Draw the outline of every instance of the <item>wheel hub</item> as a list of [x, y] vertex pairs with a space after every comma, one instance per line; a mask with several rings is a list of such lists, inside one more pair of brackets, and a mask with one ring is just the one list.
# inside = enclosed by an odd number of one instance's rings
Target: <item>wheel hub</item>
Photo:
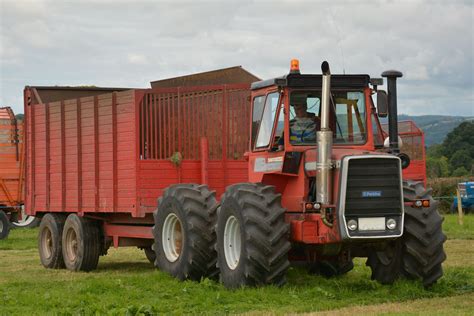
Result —
[[76, 261], [78, 249], [78, 242], [77, 235], [74, 229], [73, 230], [72, 228], [67, 231], [66, 236], [66, 249], [67, 259], [72, 262]]
[[52, 252], [53, 246], [53, 240], [51, 231], [47, 228], [46, 227], [43, 233], [42, 244], [42, 248], [45, 258], [49, 259], [50, 258], [51, 258], [53, 251]]
[[178, 218], [174, 213], [170, 213], [166, 218], [163, 225], [162, 237], [163, 249], [165, 255], [168, 261], [174, 262], [178, 259], [181, 254], [183, 241], [182, 224]]
[[224, 232], [224, 253], [227, 265], [231, 270], [235, 270], [239, 263], [241, 251], [241, 243], [240, 224], [235, 216], [230, 216], [227, 220], [225, 225]]

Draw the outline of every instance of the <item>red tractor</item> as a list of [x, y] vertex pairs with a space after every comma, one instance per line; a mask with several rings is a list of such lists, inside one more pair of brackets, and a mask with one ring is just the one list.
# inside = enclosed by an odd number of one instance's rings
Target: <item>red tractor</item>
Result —
[[[376, 89], [383, 79], [372, 79], [367, 75], [331, 75], [327, 61], [322, 64], [323, 75], [300, 74], [298, 61], [294, 59], [289, 75], [252, 84], [252, 110], [251, 151], [247, 154], [249, 166], [249, 182], [235, 184], [227, 188], [217, 212], [217, 251], [221, 280], [228, 287], [238, 287], [244, 285], [283, 284], [290, 261], [305, 261], [311, 270], [328, 276], [344, 274], [353, 268], [352, 257], [367, 257], [367, 265], [372, 269], [372, 279], [388, 285], [401, 276], [422, 279], [424, 286], [430, 286], [442, 276], [442, 263], [446, 257], [442, 246], [446, 238], [442, 231], [442, 218], [437, 211], [437, 204], [422, 183], [402, 178], [402, 170], [410, 165], [410, 158], [398, 149], [396, 78], [403, 75], [397, 71], [387, 71], [381, 74], [388, 80], [388, 94]], [[389, 147], [384, 147], [383, 132], [377, 116], [388, 115], [389, 123]], [[378, 114], [372, 98], [375, 93], [377, 97]]]
[[[323, 63], [323, 75], [301, 74], [296, 59], [288, 75], [251, 84], [231, 82], [215, 84], [216, 72], [210, 72], [181, 82], [195, 81], [204, 76], [208, 86], [157, 86], [150, 89], [133, 89], [85, 87], [25, 87], [26, 215], [41, 217], [38, 246], [41, 262], [47, 268], [65, 268], [75, 271], [90, 271], [97, 267], [100, 255], [106, 255], [108, 247], [134, 246], [144, 249], [148, 259], [160, 269], [181, 280], [219, 277], [226, 287], [283, 285], [290, 261], [305, 263], [311, 271], [328, 276], [344, 274], [353, 268], [353, 257], [367, 257], [373, 279], [390, 284], [401, 275], [421, 279], [426, 287], [441, 277], [444, 259], [442, 221], [429, 190], [424, 189], [423, 174], [402, 172], [410, 169], [410, 156], [400, 152], [398, 140], [396, 82], [401, 73], [389, 70], [381, 75], [388, 79], [388, 94], [376, 88], [384, 82], [365, 75], [330, 75], [329, 64]], [[385, 135], [378, 118], [388, 115], [389, 146], [384, 147]], [[375, 93], [377, 98], [377, 110], [371, 98]], [[403, 178], [402, 174], [417, 176]]]

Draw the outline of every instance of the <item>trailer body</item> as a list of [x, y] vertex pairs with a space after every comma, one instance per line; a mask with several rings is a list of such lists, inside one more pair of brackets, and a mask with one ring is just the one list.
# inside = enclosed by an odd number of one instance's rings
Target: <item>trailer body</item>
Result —
[[[249, 100], [250, 90], [247, 84], [179, 88], [135, 89], [128, 90], [117, 89], [60, 88], [58, 93], [55, 87], [26, 87], [25, 92], [26, 138], [26, 212], [30, 215], [41, 216], [46, 213], [74, 213], [103, 219], [106, 236], [113, 237], [115, 246], [128, 244], [120, 238], [151, 238], [152, 213], [157, 207], [157, 199], [169, 185], [179, 183], [206, 183], [220, 196], [228, 185], [247, 180], [247, 164], [243, 154], [248, 148], [250, 112]], [[86, 89], [95, 95], [83, 96]], [[42, 102], [45, 97], [51, 102]], [[62, 96], [71, 98], [63, 101]]]
[[[412, 120], [398, 121], [398, 134], [401, 140], [401, 146], [400, 151], [408, 155], [410, 159], [410, 163], [408, 167], [403, 170], [403, 178], [412, 180], [413, 181], [422, 181], [426, 187], [427, 182], [426, 171], [426, 160], [425, 145], [424, 132]], [[385, 137], [388, 137], [388, 124], [382, 124]]]
[[23, 162], [23, 125], [21, 121], [17, 121], [11, 107], [2, 107], [0, 110], [0, 205], [1, 209], [9, 212], [15, 211], [22, 205], [23, 197], [23, 170], [24, 166]]

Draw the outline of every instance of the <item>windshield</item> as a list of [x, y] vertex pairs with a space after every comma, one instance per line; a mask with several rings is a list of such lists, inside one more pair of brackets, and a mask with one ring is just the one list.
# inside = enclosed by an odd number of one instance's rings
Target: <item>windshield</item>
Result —
[[[366, 130], [365, 99], [363, 91], [333, 91], [330, 106], [330, 127], [333, 132], [333, 142], [336, 144], [362, 144], [366, 142]], [[320, 130], [321, 100], [321, 91], [295, 91], [290, 96], [290, 141], [292, 145], [314, 145], [316, 142], [316, 131]]]

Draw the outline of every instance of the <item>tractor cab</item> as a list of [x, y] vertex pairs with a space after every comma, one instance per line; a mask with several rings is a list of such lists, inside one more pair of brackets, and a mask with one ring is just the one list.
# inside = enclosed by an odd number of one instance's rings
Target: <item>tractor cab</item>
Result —
[[[299, 69], [295, 68], [286, 76], [258, 82], [252, 84], [252, 136], [251, 143], [253, 152], [271, 151], [300, 152], [316, 147], [316, 132], [321, 129], [322, 75], [312, 75], [300, 74]], [[377, 91], [369, 87], [370, 79], [369, 75], [331, 75], [331, 105], [329, 109], [329, 127], [333, 132], [333, 143], [338, 146], [363, 148], [369, 150], [383, 146], [382, 130], [377, 118], [375, 108], [370, 96]]]

